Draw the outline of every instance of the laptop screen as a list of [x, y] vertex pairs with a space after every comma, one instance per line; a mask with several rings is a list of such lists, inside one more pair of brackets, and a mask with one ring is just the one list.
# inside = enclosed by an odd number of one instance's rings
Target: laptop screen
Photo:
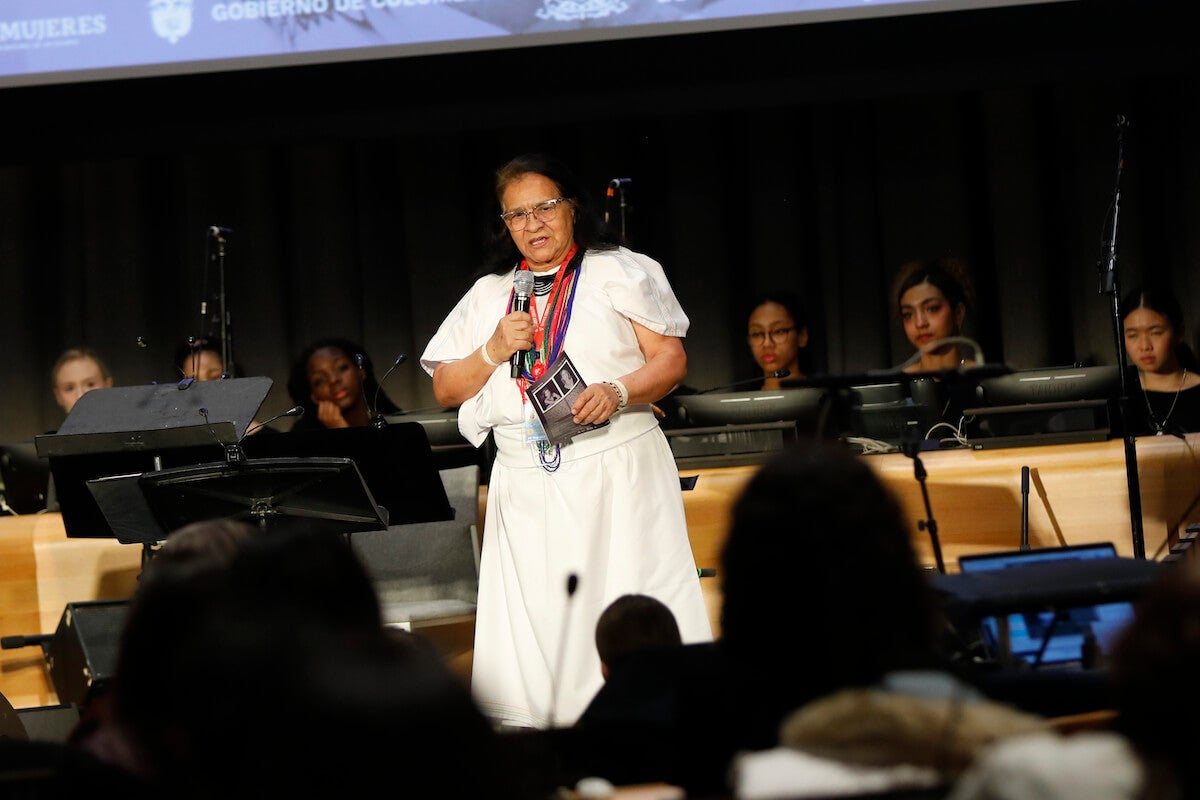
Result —
[[[1114, 602], [1061, 610], [1057, 614], [1053, 611], [1008, 614], [1007, 619], [1013, 657], [1031, 665], [1056, 665], [1083, 663], [1085, 639], [1092, 636], [1100, 654], [1108, 654], [1117, 637], [1134, 616], [1131, 602]], [[959, 560], [960, 571], [970, 573], [1013, 568], [1032, 563], [1056, 560], [1110, 558], [1118, 557], [1112, 542], [962, 556]], [[981, 622], [981, 632], [985, 646], [993, 657], [1000, 651], [1000, 626], [997, 617], [985, 617]]]

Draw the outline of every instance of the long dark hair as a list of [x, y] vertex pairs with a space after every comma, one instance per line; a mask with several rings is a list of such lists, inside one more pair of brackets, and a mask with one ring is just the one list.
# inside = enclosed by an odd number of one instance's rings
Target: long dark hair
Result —
[[900, 267], [894, 282], [892, 296], [894, 312], [899, 315], [900, 300], [907, 290], [922, 283], [929, 283], [941, 291], [955, 311], [961, 306], [966, 312], [972, 310], [975, 303], [974, 291], [967, 266], [963, 260], [951, 256], [932, 259], [919, 259], [906, 262]]
[[1119, 312], [1123, 327], [1124, 321], [1128, 315], [1140, 307], [1162, 315], [1166, 318], [1174, 330], [1177, 340], [1175, 355], [1181, 366], [1193, 372], [1200, 371], [1200, 361], [1186, 340], [1187, 332], [1184, 326], [1184, 318], [1181, 305], [1172, 292], [1160, 286], [1148, 286], [1134, 289], [1125, 295], [1120, 305]]
[[311, 398], [312, 393], [308, 376], [308, 360], [319, 349], [330, 348], [341, 350], [353, 363], [361, 353], [363, 360], [362, 367], [364, 372], [363, 389], [368, 405], [368, 411], [383, 414], [400, 413], [400, 409], [381, 388], [375, 374], [373, 362], [360, 345], [350, 340], [339, 337], [325, 337], [312, 342], [302, 351], [292, 364], [287, 383], [287, 388], [293, 403], [304, 408], [305, 412], [291, 430], [316, 429], [323, 427], [317, 416], [316, 407]]
[[[581, 252], [596, 249], [613, 249], [619, 245], [620, 238], [597, 212], [582, 184], [565, 164], [553, 156], [537, 153], [530, 153], [517, 156], [498, 168], [495, 174], [494, 194], [500, 202], [507, 187], [525, 175], [536, 174], [547, 178], [555, 185], [560, 196], [568, 199], [575, 212], [574, 239]], [[506, 227], [497, 218], [493, 234], [489, 240], [483, 273], [506, 274], [523, 258]]]

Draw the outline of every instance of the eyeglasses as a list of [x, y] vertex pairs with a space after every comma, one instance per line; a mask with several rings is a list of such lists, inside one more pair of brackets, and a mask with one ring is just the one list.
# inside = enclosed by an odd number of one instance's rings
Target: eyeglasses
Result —
[[756, 331], [749, 333], [747, 338], [749, 343], [754, 346], [761, 346], [765, 341], [768, 336], [773, 343], [778, 344], [782, 343], [795, 329], [794, 325], [793, 327], [788, 327], [773, 329], [767, 332], [760, 331]]
[[526, 228], [530, 216], [534, 217], [541, 222], [551, 222], [557, 215], [559, 205], [568, 200], [561, 197], [542, 202], [527, 210], [517, 210], [509, 211], [500, 215], [501, 219], [511, 231], [520, 231]]

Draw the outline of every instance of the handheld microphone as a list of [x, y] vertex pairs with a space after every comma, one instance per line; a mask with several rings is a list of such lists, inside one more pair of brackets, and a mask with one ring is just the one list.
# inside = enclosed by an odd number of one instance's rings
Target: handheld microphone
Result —
[[234, 232], [231, 228], [219, 226], [210, 226], [208, 230], [208, 234], [213, 237], [219, 239], [231, 234]]
[[791, 374], [789, 369], [785, 368], [781, 368], [767, 375], [759, 377], [737, 381], [732, 383], [709, 388], [696, 393], [702, 394], [728, 390], [742, 386], [760, 382], [766, 378], [781, 379], [787, 377]]
[[[514, 311], [529, 311], [530, 303], [530, 296], [533, 291], [535, 281], [534, 274], [529, 270], [518, 270], [514, 278]], [[519, 350], [512, 354], [510, 361], [511, 365], [510, 378], [519, 378], [522, 357], [524, 352]]]
[[550, 709], [548, 715], [548, 728], [554, 728], [557, 708], [559, 679], [561, 675], [566, 647], [566, 641], [569, 629], [569, 623], [573, 597], [578, 587], [578, 577], [576, 573], [572, 573], [568, 576], [566, 586], [567, 600], [564, 606], [564, 614], [560, 632], [560, 638], [554, 673], [551, 676], [551, 694]]

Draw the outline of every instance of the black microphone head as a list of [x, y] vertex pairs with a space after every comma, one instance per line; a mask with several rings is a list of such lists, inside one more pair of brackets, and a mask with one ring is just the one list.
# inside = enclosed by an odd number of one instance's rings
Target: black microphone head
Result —
[[393, 365], [393, 366], [398, 366], [406, 362], [408, 357], [406, 353], [401, 353], [397, 358]]
[[306, 412], [305, 408], [303, 406], [297, 405], [288, 410], [283, 416], [293, 416], [298, 418], [303, 417]]
[[208, 410], [205, 406], [198, 409], [198, 413], [203, 416], [207, 419], [208, 415]]
[[573, 596], [577, 589], [578, 585], [578, 575], [572, 572], [568, 577], [566, 585], [568, 597]]
[[363, 353], [356, 353], [354, 358], [357, 365], [361, 370], [364, 366], [365, 359]]
[[783, 378], [788, 376], [791, 374], [789, 369], [785, 368], [782, 368], [772, 373], [772, 378]]

